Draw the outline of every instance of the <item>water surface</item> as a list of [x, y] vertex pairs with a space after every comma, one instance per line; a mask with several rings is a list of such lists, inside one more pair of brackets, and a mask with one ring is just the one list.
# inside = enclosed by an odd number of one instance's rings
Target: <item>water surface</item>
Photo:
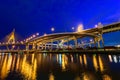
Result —
[[120, 80], [120, 55], [102, 54], [79, 54], [69, 54], [71, 53], [63, 54], [53, 54], [47, 53], [41, 54], [43, 53], [22, 54], [13, 54], [9, 53], [5, 54], [3, 52], [0, 56], [0, 79], [3, 80]]

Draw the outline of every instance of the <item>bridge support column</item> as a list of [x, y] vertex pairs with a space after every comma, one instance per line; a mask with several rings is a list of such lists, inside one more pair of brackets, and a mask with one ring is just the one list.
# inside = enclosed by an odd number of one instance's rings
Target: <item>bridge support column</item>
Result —
[[82, 39], [80, 39], [80, 43], [82, 48], [84, 49], [84, 44], [82, 43]]
[[37, 45], [37, 50], [39, 50], [39, 45]]
[[103, 25], [100, 23], [98, 23], [98, 35], [100, 39], [101, 42], [102, 40], [102, 45], [105, 51], [104, 45], [104, 41], [103, 38], [102, 34], [103, 36], [103, 27], [102, 29]]
[[94, 46], [96, 49], [96, 39], [94, 37]]
[[105, 47], [103, 37], [101, 32], [100, 37], [101, 42], [102, 40], [102, 46], [105, 52]]
[[98, 43], [98, 48], [100, 48], [100, 41], [96, 42]]
[[45, 49], [46, 51], [47, 47], [46, 43], [45, 42], [43, 45], [43, 49]]
[[78, 44], [77, 39], [74, 40], [75, 44], [75, 48], [79, 47], [78, 46]]
[[102, 35], [101, 33], [101, 35], [102, 45], [104, 49], [104, 41]]
[[95, 36], [95, 40], [97, 43], [97, 47], [100, 48], [100, 43], [101, 39], [99, 35], [96, 37]]
[[67, 48], [69, 48], [69, 39], [67, 39]]
[[43, 51], [43, 43], [41, 43], [41, 48]]
[[59, 40], [58, 39], [57, 41], [57, 45], [58, 43], [57, 48], [58, 50], [60, 47], [59, 43], [60, 44]]
[[33, 43], [32, 48], [34, 50], [36, 50], [36, 45], [37, 44]]
[[53, 49], [53, 41], [51, 41], [51, 52]]
[[29, 50], [29, 45], [27, 43], [26, 48], [26, 50]]

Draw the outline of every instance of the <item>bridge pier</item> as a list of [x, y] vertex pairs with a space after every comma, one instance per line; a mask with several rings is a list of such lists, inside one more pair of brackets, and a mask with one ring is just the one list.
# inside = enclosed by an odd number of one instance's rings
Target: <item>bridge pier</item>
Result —
[[74, 39], [75, 44], [75, 48], [79, 47], [78, 46], [78, 43], [77, 39]]
[[99, 35], [98, 33], [96, 37], [94, 37], [94, 42], [95, 46], [97, 41], [97, 47], [100, 48], [101, 48], [100, 43], [102, 40], [102, 46], [104, 49], [104, 41], [101, 33], [99, 33]]
[[84, 50], [84, 45], [82, 41], [82, 39], [80, 39], [81, 46]]
[[99, 35], [98, 34], [96, 38], [95, 36], [95, 40], [97, 43], [97, 47], [100, 48], [100, 42], [101, 40]]
[[51, 49], [50, 49], [52, 52], [53, 48], [53, 41], [51, 41]]
[[69, 48], [69, 39], [67, 39], [67, 48]]
[[96, 42], [98, 43], [98, 48], [100, 48], [100, 41]]
[[40, 45], [35, 46], [37, 47], [37, 51], [38, 50], [40, 49]]
[[[104, 46], [104, 41], [102, 35], [101, 33], [101, 36], [102, 43], [103, 49], [105, 45]], [[104, 49], [104, 50], [105, 50], [106, 49]]]
[[29, 44], [26, 45], [26, 50], [29, 50]]
[[59, 49], [60, 48], [60, 44], [59, 40], [57, 40], [57, 44], [58, 44], [57, 48]]
[[41, 48], [43, 51], [43, 43], [41, 43]]
[[[103, 48], [104, 48], [104, 42], [102, 34], [103, 36], [103, 25], [100, 23], [98, 23], [98, 35], [101, 42], [102, 40], [102, 44]], [[104, 50], [105, 50], [106, 49], [104, 49]]]
[[96, 49], [96, 39], [94, 37], [93, 41], [94, 39], [94, 46]]
[[32, 45], [32, 49], [35, 50], [36, 50], [36, 44], [34, 42]]

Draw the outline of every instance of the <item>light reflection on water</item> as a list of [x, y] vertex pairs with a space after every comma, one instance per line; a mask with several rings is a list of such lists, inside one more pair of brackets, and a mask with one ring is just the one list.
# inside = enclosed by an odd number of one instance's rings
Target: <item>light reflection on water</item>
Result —
[[6, 79], [7, 80], [119, 80], [120, 76], [120, 68], [119, 70], [120, 64], [120, 57], [119, 55], [115, 55], [95, 54], [48, 54], [46, 53], [42, 54], [38, 53], [28, 54], [12, 54], [8, 53], [10, 54], [4, 54], [0, 55], [0, 79], [2, 80]]

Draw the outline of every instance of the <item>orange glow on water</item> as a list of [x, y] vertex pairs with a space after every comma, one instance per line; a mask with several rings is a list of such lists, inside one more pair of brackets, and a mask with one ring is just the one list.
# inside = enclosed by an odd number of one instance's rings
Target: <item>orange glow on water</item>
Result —
[[82, 56], [79, 56], [80, 62], [82, 65]]
[[49, 80], [55, 80], [54, 77], [55, 76], [51, 73], [49, 77]]
[[103, 72], [104, 70], [103, 63], [101, 57], [102, 56], [98, 56], [99, 61], [100, 71]]
[[93, 55], [93, 65], [96, 71], [98, 71], [98, 65], [97, 60], [95, 55]]
[[1, 78], [3, 79], [7, 76], [7, 72], [6, 68], [7, 64], [7, 56], [5, 56], [5, 57], [2, 68], [1, 69]]
[[66, 66], [68, 63], [68, 62], [67, 58], [65, 54], [62, 54], [62, 70], [66, 70]]
[[103, 80], [112, 80], [110, 76], [108, 75], [103, 75]]
[[86, 67], [87, 65], [87, 58], [85, 54], [83, 55], [84, 59], [84, 63]]

